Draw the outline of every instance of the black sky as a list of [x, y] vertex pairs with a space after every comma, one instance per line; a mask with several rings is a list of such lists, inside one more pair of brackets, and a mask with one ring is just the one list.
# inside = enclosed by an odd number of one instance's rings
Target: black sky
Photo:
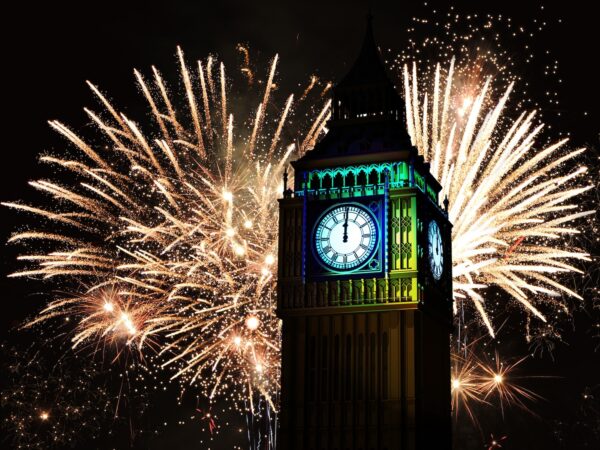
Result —
[[[237, 42], [247, 43], [266, 59], [276, 53], [280, 53], [282, 71], [298, 74], [297, 81], [316, 71], [326, 78], [335, 79], [342, 75], [357, 53], [362, 38], [367, 8], [370, 3], [375, 19], [375, 33], [381, 47], [399, 50], [406, 41], [406, 30], [414, 15], [424, 16], [434, 7], [413, 0], [400, 2], [364, 1], [238, 1], [177, 1], [153, 2], [108, 0], [101, 2], [22, 2], [11, 5], [12, 12], [5, 11], [2, 29], [2, 108], [3, 112], [0, 169], [0, 201], [32, 198], [27, 181], [46, 173], [35, 160], [40, 153], [62, 144], [46, 123], [48, 119], [58, 119], [79, 129], [87, 124], [82, 108], [94, 102], [84, 81], [88, 79], [96, 83], [120, 105], [141, 105], [139, 94], [134, 85], [132, 68], [147, 70], [153, 63], [164, 71], [175, 67], [175, 47], [181, 44], [190, 60], [214, 53], [233, 58]], [[480, 2], [464, 1], [453, 2], [458, 13], [502, 13], [519, 22], [530, 23], [531, 17], [541, 15], [551, 23], [551, 32], [546, 32], [535, 45], [540, 49], [548, 48], [560, 63], [561, 86], [543, 86], [544, 78], [532, 91], [544, 105], [542, 94], [547, 87], [559, 91], [561, 119], [551, 116], [553, 128], [569, 131], [575, 144], [588, 146], [598, 154], [600, 125], [598, 61], [600, 50], [596, 5], [589, 1], [548, 2], [541, 13], [539, 1], [523, 0], [519, 2], [489, 1]], [[548, 359], [533, 367], [565, 378], [544, 387], [547, 393], [555, 396], [541, 406], [541, 418], [528, 418], [526, 423], [499, 424], [492, 432], [513, 435], [504, 448], [548, 448], [553, 420], [569, 421], [576, 408], [576, 401], [584, 387], [600, 380], [599, 359], [586, 329], [586, 316], [576, 317], [583, 325], [568, 335], [571, 345], [559, 347], [554, 364]], [[0, 287], [3, 302], [0, 324], [3, 330], [13, 326], [41, 305], [26, 282], [6, 279], [5, 274], [14, 269], [15, 250], [6, 247], [2, 252]], [[4, 242], [24, 218], [3, 208], [0, 212], [0, 240]], [[440, 2], [439, 9], [446, 10], [448, 3]]]

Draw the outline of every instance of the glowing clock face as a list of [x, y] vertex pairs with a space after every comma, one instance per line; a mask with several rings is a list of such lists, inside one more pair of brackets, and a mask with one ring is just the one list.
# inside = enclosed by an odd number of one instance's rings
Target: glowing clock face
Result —
[[442, 238], [439, 226], [433, 219], [429, 224], [428, 231], [428, 237], [429, 259], [431, 271], [435, 280], [440, 280], [443, 270], [443, 253]]
[[369, 260], [375, 251], [377, 242], [377, 230], [375, 217], [369, 210], [357, 204], [350, 203], [334, 206], [326, 211], [316, 223], [314, 235], [314, 244], [317, 256], [321, 263], [328, 267], [336, 270], [345, 271], [356, 269]]

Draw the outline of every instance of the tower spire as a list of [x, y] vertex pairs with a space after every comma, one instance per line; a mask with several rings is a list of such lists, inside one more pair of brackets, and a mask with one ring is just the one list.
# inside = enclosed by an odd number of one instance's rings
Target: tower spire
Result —
[[389, 119], [399, 120], [402, 116], [404, 105], [387, 73], [386, 68], [381, 58], [374, 34], [373, 25], [373, 17], [370, 10], [366, 18], [366, 28], [362, 44], [356, 60], [347, 73], [333, 89], [333, 106], [332, 117], [334, 123], [356, 123], [357, 120], [366, 121]]
[[374, 36], [373, 25], [373, 15], [369, 12], [366, 17], [366, 28], [360, 51], [354, 63], [347, 73], [335, 87], [334, 89], [341, 89], [352, 86], [360, 86], [373, 83], [391, 83], [388, 77], [384, 66], [379, 54], [379, 50]]
[[366, 15], [366, 25], [362, 44], [355, 61], [344, 76], [332, 89], [332, 103], [331, 118], [328, 124], [328, 133], [310, 150], [301, 158], [295, 164], [303, 164], [313, 160], [335, 157], [349, 158], [355, 156], [359, 158], [369, 154], [405, 149], [416, 154], [417, 150], [412, 145], [404, 122], [405, 105], [388, 74], [375, 40], [372, 14]]

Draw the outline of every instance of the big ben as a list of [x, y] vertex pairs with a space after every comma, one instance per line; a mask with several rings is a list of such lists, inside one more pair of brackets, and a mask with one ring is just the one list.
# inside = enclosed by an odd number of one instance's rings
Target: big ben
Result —
[[294, 185], [287, 187], [280, 202], [279, 230], [278, 313], [283, 322], [281, 424], [278, 449], [340, 450], [451, 449], [450, 346], [452, 291], [451, 262], [451, 229], [445, 204], [440, 198], [441, 186], [430, 173], [428, 164], [411, 143], [404, 121], [405, 104], [386, 72], [377, 48], [370, 21], [357, 61], [332, 90], [332, 112], [327, 134], [308, 152], [293, 163]]

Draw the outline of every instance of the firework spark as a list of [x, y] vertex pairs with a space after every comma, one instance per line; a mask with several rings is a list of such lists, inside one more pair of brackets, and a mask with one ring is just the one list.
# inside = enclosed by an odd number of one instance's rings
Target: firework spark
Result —
[[[251, 410], [256, 393], [269, 401], [278, 390], [279, 350], [279, 323], [274, 313], [274, 276], [277, 235], [277, 199], [282, 193], [282, 177], [289, 159], [310, 148], [322, 132], [328, 117], [328, 101], [316, 110], [312, 121], [294, 115], [303, 106], [290, 94], [281, 107], [273, 90], [278, 58], [271, 61], [265, 86], [248, 92], [244, 100], [256, 99], [258, 108], [255, 117], [239, 117], [232, 84], [226, 80], [225, 66], [212, 58], [197, 63], [197, 72], [187, 65], [182, 49], [177, 49], [184, 99], [174, 98], [160, 72], [153, 67], [151, 82], [136, 70], [135, 77], [154, 119], [152, 134], [116, 109], [94, 84], [88, 83], [103, 107], [103, 111], [84, 110], [102, 135], [100, 141], [89, 142], [57, 120], [49, 124], [72, 144], [78, 153], [67, 157], [43, 156], [42, 161], [68, 171], [71, 181], [34, 181], [30, 185], [53, 198], [49, 206], [39, 208], [21, 203], [7, 203], [9, 207], [42, 217], [52, 231], [33, 229], [15, 234], [10, 242], [44, 243], [45, 250], [19, 257], [31, 266], [12, 275], [66, 280], [74, 295], [51, 302], [30, 325], [56, 317], [73, 316], [77, 322], [72, 339], [72, 346], [116, 344], [122, 348], [151, 348], [160, 355], [162, 367], [173, 368], [171, 376], [199, 386], [208, 398], [228, 393], [236, 400], [249, 401]], [[250, 72], [246, 48], [239, 48], [246, 57], [243, 71], [250, 86], [258, 74]], [[78, 291], [84, 282], [91, 287]]]
[[537, 378], [530, 376], [517, 376], [518, 368], [528, 357], [521, 358], [513, 362], [503, 361], [496, 350], [491, 363], [485, 358], [479, 356], [480, 339], [478, 339], [463, 348], [453, 352], [452, 357], [452, 374], [451, 385], [453, 416], [458, 419], [462, 409], [466, 412], [472, 423], [478, 425], [477, 413], [475, 408], [481, 406], [498, 407], [503, 416], [507, 407], [518, 407], [529, 412], [528, 404], [541, 399], [536, 393], [518, 384], [523, 380]]
[[530, 390], [519, 385], [514, 374], [515, 370], [526, 358], [522, 358], [512, 363], [504, 363], [497, 352], [494, 359], [495, 364], [491, 365], [480, 362], [478, 366], [481, 372], [480, 378], [480, 388], [484, 394], [483, 399], [486, 400], [494, 395], [498, 401], [494, 404], [499, 404], [503, 416], [506, 405], [517, 406], [529, 411], [524, 401], [534, 401], [539, 399], [540, 397]]
[[[261, 83], [258, 71], [250, 71], [243, 46], [245, 86], [251, 90], [241, 103], [256, 113], [248, 117], [239, 114], [233, 86], [227, 81], [225, 66], [212, 57], [188, 67], [182, 50], [178, 50], [183, 97], [174, 96], [159, 71], [153, 67], [151, 81], [136, 71], [135, 76], [154, 119], [152, 125], [140, 126], [122, 113], [90, 82], [90, 87], [102, 106], [102, 111], [84, 110], [102, 135], [98, 141], [87, 141], [56, 120], [49, 124], [77, 150], [75, 157], [43, 156], [42, 161], [69, 173], [59, 181], [37, 180], [30, 185], [53, 198], [47, 207], [8, 202], [8, 206], [44, 219], [37, 225], [13, 235], [9, 241], [43, 249], [18, 257], [28, 265], [13, 275], [61, 280], [73, 294], [50, 303], [33, 323], [64, 316], [76, 318], [73, 346], [108, 344], [158, 352], [158, 365], [171, 370], [172, 376], [197, 386], [209, 400], [225, 393], [254, 411], [263, 398], [274, 408], [279, 376], [280, 329], [274, 310], [277, 229], [277, 201], [283, 190], [281, 180], [288, 162], [311, 148], [323, 133], [331, 104], [324, 99], [331, 86], [330, 82], [318, 93], [314, 76], [299, 95], [282, 96], [274, 90], [278, 60], [275, 56]], [[540, 150], [534, 143], [542, 127], [534, 125], [534, 114], [523, 114], [511, 121], [507, 102], [512, 86], [496, 99], [491, 80], [476, 82], [459, 78], [453, 62], [445, 73], [439, 65], [426, 85], [420, 82], [415, 68], [404, 70], [408, 128], [414, 143], [427, 159], [450, 201], [450, 217], [454, 225], [453, 246], [456, 310], [471, 302], [493, 336], [491, 308], [481, 291], [487, 286], [498, 285], [535, 317], [547, 320], [539, 303], [566, 309], [559, 294], [579, 297], [555, 278], [562, 273], [578, 271], [569, 261], [589, 258], [584, 252], [564, 249], [562, 238], [578, 229], [568, 223], [591, 213], [577, 210], [574, 201], [588, 189], [578, 183], [586, 168], [565, 169], [583, 150], [565, 151], [563, 140]], [[463, 406], [472, 415], [469, 404], [499, 398], [502, 407], [533, 395], [507, 381], [507, 365], [493, 368], [468, 358], [455, 366], [452, 383], [456, 410]], [[313, 94], [317, 107], [308, 109], [308, 119], [297, 112]]]
[[[3, 418], [0, 424], [3, 434], [0, 441], [11, 448], [32, 449], [71, 448], [81, 444], [86, 439], [93, 441], [102, 436], [102, 429], [110, 422], [115, 426], [113, 413], [116, 403], [109, 387], [109, 377], [106, 370], [87, 358], [57, 354], [61, 349], [54, 349], [49, 344], [40, 349], [33, 345], [28, 348], [9, 347], [3, 343], [0, 348], [5, 364], [2, 370], [2, 378], [5, 384], [0, 393], [0, 405], [3, 411]], [[141, 415], [146, 403], [136, 401], [136, 414]]]
[[477, 423], [476, 415], [471, 404], [488, 403], [484, 398], [484, 393], [482, 389], [480, 377], [478, 371], [481, 366], [479, 360], [475, 355], [473, 346], [470, 346], [463, 355], [459, 352], [453, 352], [452, 357], [452, 376], [451, 380], [452, 408], [454, 417], [458, 418], [459, 414], [462, 409], [466, 411], [472, 422]]
[[481, 293], [487, 286], [499, 286], [528, 313], [546, 323], [547, 316], [542, 307], [567, 311], [563, 295], [582, 300], [578, 294], [560, 282], [558, 276], [569, 272], [582, 273], [571, 261], [589, 261], [589, 255], [581, 250], [564, 248], [564, 236], [580, 232], [574, 222], [595, 212], [580, 210], [577, 199], [592, 187], [581, 182], [587, 169], [583, 166], [570, 167], [585, 149], [566, 150], [566, 138], [545, 147], [535, 143], [543, 127], [535, 122], [535, 112], [522, 113], [515, 118], [509, 115], [507, 103], [513, 88], [511, 83], [496, 100], [491, 78], [466, 80], [459, 75], [467, 71], [456, 70], [453, 58], [445, 72], [439, 64], [435, 67], [432, 82], [420, 83], [415, 65], [410, 69], [406, 64], [403, 71], [407, 124], [411, 139], [431, 165], [431, 172], [439, 180], [450, 203], [449, 216], [453, 226], [452, 246], [455, 310], [463, 307], [468, 300], [475, 308], [490, 334], [494, 336], [490, 300]]

